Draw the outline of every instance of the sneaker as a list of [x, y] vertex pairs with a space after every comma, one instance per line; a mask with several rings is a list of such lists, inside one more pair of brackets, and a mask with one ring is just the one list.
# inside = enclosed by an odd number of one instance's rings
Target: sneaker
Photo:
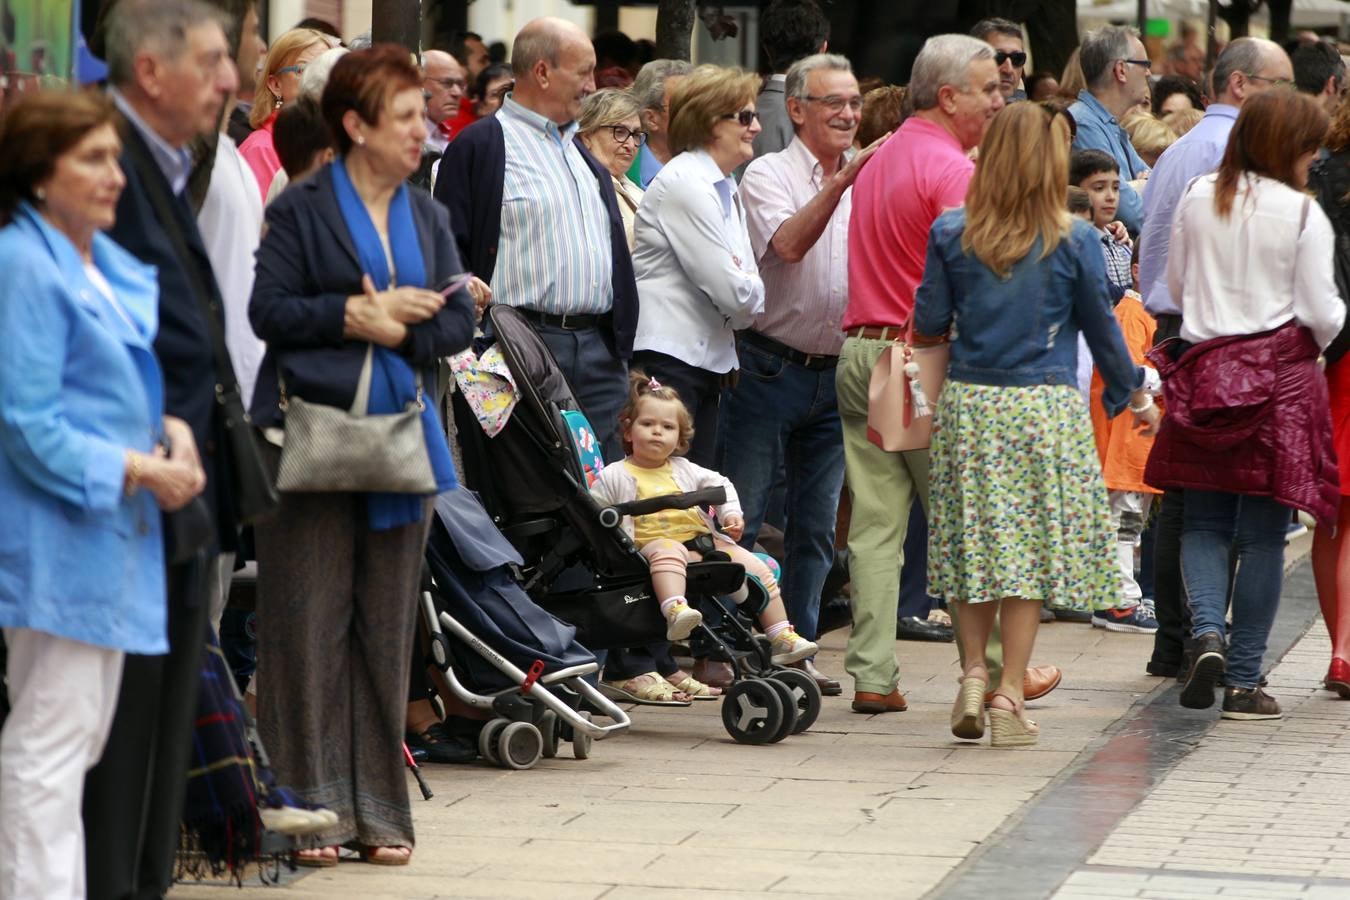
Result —
[[784, 666], [815, 655], [819, 649], [817, 644], [803, 638], [790, 628], [775, 637], [772, 641], [771, 647], [772, 651], [771, 661], [773, 665]]
[[453, 764], [474, 762], [477, 757], [476, 741], [450, 732], [442, 722], [435, 722], [419, 733], [409, 730], [405, 732], [405, 742], [412, 751], [420, 749], [426, 752], [425, 762], [435, 764]]
[[703, 621], [702, 614], [682, 601], [676, 601], [665, 612], [667, 627], [666, 637], [668, 641], [678, 641], [686, 639]]
[[1217, 633], [1209, 632], [1204, 634], [1195, 642], [1192, 659], [1180, 696], [1181, 706], [1194, 709], [1207, 709], [1214, 704], [1214, 691], [1226, 668], [1225, 639]]
[[1127, 633], [1155, 634], [1158, 629], [1158, 622], [1142, 604], [1137, 606], [1124, 608], [1115, 608], [1093, 612], [1092, 626], [1104, 628], [1109, 631]]
[[1221, 715], [1223, 719], [1242, 720], [1265, 720], [1282, 718], [1282, 711], [1277, 701], [1260, 688], [1245, 689], [1230, 687], [1225, 690]]

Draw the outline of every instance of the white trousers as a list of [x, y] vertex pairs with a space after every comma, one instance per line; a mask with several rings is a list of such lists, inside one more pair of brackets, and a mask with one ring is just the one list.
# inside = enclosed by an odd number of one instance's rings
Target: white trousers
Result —
[[1135, 577], [1134, 554], [1143, 530], [1152, 496], [1143, 493], [1111, 490], [1108, 494], [1113, 526], [1117, 531], [1116, 560], [1120, 578], [1120, 601], [1117, 608], [1132, 608], [1139, 605], [1142, 595], [1142, 591]]
[[27, 629], [4, 629], [8, 653], [7, 676], [12, 710], [0, 733], [0, 900], [85, 898], [85, 854], [81, 807], [85, 774], [101, 758], [115, 711], [125, 654]]

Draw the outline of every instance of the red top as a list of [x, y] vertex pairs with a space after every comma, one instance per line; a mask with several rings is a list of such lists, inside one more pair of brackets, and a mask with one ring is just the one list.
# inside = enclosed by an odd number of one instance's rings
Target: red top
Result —
[[476, 121], [478, 117], [473, 114], [473, 102], [466, 96], [461, 100], [457, 114], [444, 122], [442, 127], [449, 127], [448, 137], [451, 141], [460, 134], [463, 130]]
[[895, 326], [907, 324], [913, 308], [915, 293], [923, 275], [930, 226], [945, 209], [962, 206], [974, 166], [955, 137], [942, 126], [913, 115], [874, 154], [855, 180], [849, 229], [849, 302], [841, 324], [846, 332], [862, 325]]

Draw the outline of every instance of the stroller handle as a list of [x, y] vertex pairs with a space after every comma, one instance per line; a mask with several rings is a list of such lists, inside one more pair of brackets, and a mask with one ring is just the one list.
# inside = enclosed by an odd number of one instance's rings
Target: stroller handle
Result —
[[687, 509], [706, 506], [719, 506], [727, 501], [725, 488], [718, 486], [697, 491], [678, 494], [665, 495], [616, 504], [603, 508], [600, 513], [600, 523], [607, 528], [616, 527], [625, 516], [640, 516], [666, 510]]

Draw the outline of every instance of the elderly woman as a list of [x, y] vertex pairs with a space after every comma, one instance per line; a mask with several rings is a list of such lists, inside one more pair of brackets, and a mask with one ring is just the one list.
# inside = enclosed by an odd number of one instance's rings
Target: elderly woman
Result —
[[628, 90], [607, 88], [590, 95], [583, 101], [579, 123], [578, 137], [586, 148], [611, 174], [630, 250], [634, 248], [634, 231], [637, 210], [643, 199], [644, 191], [624, 177], [647, 137], [641, 128], [639, 103]]
[[[12, 709], [0, 732], [0, 897], [83, 897], [85, 863], [81, 810], [84, 775], [101, 757], [115, 710], [125, 653], [161, 654], [167, 651], [167, 611], [160, 510], [177, 510], [203, 490], [205, 479], [188, 425], [162, 414], [162, 378], [152, 347], [156, 332], [158, 299], [155, 273], [99, 232], [111, 226], [125, 179], [117, 161], [121, 150], [113, 104], [99, 94], [39, 91], [21, 96], [0, 123], [0, 222], [0, 350], [0, 496], [7, 498], [0, 528], [0, 622], [8, 649], [6, 677]], [[129, 810], [132, 827], [140, 811]]]
[[[466, 348], [474, 330], [473, 304], [461, 289], [445, 295], [433, 290], [461, 271], [445, 208], [403, 182], [417, 166], [426, 134], [420, 74], [400, 46], [380, 45], [344, 56], [334, 67], [321, 104], [339, 158], [280, 196], [269, 208], [249, 313], [256, 332], [268, 343], [252, 407], [252, 418], [270, 437], [265, 455], [275, 467], [285, 445], [284, 395], [345, 410], [354, 406], [363, 370], [370, 372], [368, 398], [355, 413], [392, 414], [418, 402], [424, 384], [435, 385], [436, 360]], [[259, 689], [259, 724], [274, 765], [306, 799], [337, 811], [341, 822], [298, 858], [306, 865], [336, 865], [339, 844], [350, 843], [372, 864], [406, 865], [414, 840], [401, 753], [416, 596], [432, 498], [409, 493], [283, 491], [278, 516], [257, 528], [259, 643], [265, 673]], [[420, 403], [423, 432], [438, 491], [454, 485], [453, 464], [432, 403]]]
[[254, 104], [250, 116], [250, 124], [255, 130], [239, 145], [239, 151], [257, 178], [261, 196], [267, 201], [270, 184], [281, 166], [273, 145], [273, 129], [277, 113], [301, 94], [301, 80], [308, 64], [334, 44], [333, 39], [323, 33], [305, 28], [297, 28], [282, 34], [268, 50], [261, 77], [257, 81]]
[[676, 154], [651, 183], [638, 212], [633, 260], [639, 295], [643, 299], [634, 346], [633, 366], [677, 390], [694, 420], [695, 436], [687, 457], [698, 465], [713, 466], [720, 391], [737, 369], [734, 330], [747, 328], [764, 309], [764, 292], [732, 170], [753, 158], [753, 138], [761, 131], [755, 107], [760, 77], [737, 69], [701, 65], [675, 87], [670, 104], [669, 148]]

